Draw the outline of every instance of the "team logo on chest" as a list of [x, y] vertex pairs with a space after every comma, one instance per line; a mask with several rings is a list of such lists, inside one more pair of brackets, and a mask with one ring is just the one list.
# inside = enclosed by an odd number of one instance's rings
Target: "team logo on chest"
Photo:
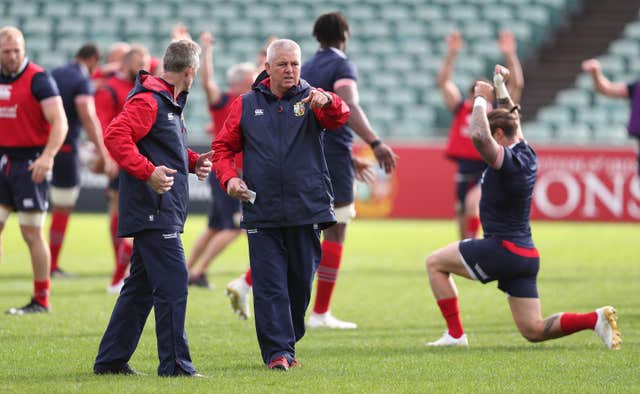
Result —
[[1, 84], [0, 85], [0, 100], [10, 100], [11, 96], [11, 91], [12, 87], [11, 85]]
[[293, 107], [293, 111], [295, 116], [298, 117], [303, 116], [305, 113], [305, 106], [303, 102], [302, 101], [298, 101], [300, 102], [295, 103]]

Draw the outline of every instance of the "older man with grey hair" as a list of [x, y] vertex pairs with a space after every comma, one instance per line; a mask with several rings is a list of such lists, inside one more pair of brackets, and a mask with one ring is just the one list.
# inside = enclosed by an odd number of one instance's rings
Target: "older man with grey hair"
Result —
[[196, 77], [199, 64], [200, 47], [190, 39], [171, 42], [164, 55], [164, 73], [158, 78], [144, 71], [140, 72], [123, 110], [110, 124], [105, 133], [105, 144], [111, 155], [120, 167], [120, 187], [118, 236], [135, 238], [131, 260], [131, 273], [120, 294], [100, 345], [94, 368], [95, 374], [136, 374], [127, 363], [135, 350], [150, 310], [154, 308], [159, 359], [158, 374], [162, 376], [197, 376], [190, 357], [185, 328], [188, 276], [183, 248], [180, 237], [186, 219], [188, 200], [188, 173], [193, 172], [203, 181], [211, 171], [210, 152], [200, 155], [188, 149], [183, 114], [187, 92]]
[[[295, 345], [305, 334], [304, 316], [310, 299], [313, 277], [320, 260], [320, 231], [334, 224], [336, 220], [333, 209], [333, 193], [322, 146], [322, 135], [325, 130], [334, 130], [345, 124], [349, 116], [349, 108], [337, 95], [314, 88], [300, 78], [300, 48], [294, 41], [283, 39], [272, 42], [268, 48], [265, 70], [257, 79], [251, 92], [243, 95], [234, 101], [222, 129], [213, 143], [216, 175], [222, 187], [231, 196], [243, 201], [243, 227], [247, 230], [253, 285], [256, 330], [263, 360], [269, 369], [284, 370], [300, 365], [295, 355]], [[243, 152], [243, 177], [240, 178], [235, 167], [235, 154]]]

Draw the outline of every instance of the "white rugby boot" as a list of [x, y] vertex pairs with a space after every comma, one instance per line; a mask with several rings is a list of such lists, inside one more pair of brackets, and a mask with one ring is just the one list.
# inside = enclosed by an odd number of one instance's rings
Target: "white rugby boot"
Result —
[[121, 291], [124, 284], [124, 278], [117, 283], [113, 285], [108, 285], [106, 289], [107, 293], [114, 294], [119, 294]]
[[427, 343], [427, 346], [441, 347], [445, 346], [454, 347], [468, 347], [468, 340], [466, 334], [464, 334], [459, 338], [455, 338], [450, 335], [446, 330], [440, 339], [432, 342]]
[[597, 317], [597, 321], [594, 330], [608, 349], [619, 350], [622, 341], [620, 332], [617, 326], [617, 316], [615, 308], [611, 306], [607, 306], [596, 309]]
[[251, 315], [249, 304], [249, 296], [251, 288], [245, 281], [244, 277], [240, 277], [228, 283], [225, 292], [228, 297], [229, 297], [232, 310], [240, 319], [245, 320], [249, 319]]
[[357, 323], [343, 321], [336, 318], [331, 315], [330, 310], [325, 313], [319, 314], [312, 311], [307, 322], [307, 327], [312, 329], [321, 328], [335, 329], [348, 330], [357, 329]]

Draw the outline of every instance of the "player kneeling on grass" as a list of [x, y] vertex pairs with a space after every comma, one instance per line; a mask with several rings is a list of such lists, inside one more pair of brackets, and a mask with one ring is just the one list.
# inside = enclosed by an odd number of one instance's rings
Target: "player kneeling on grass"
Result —
[[499, 289], [506, 293], [515, 323], [522, 335], [531, 342], [539, 342], [564, 336], [586, 329], [594, 329], [608, 349], [620, 349], [621, 338], [616, 323], [616, 313], [614, 307], [606, 306], [586, 314], [568, 313], [558, 313], [543, 320], [536, 283], [539, 266], [539, 256], [532, 239], [529, 221], [531, 202], [537, 171], [537, 159], [535, 151], [526, 142], [521, 130], [518, 109], [509, 96], [504, 83], [510, 74], [506, 68], [496, 65], [494, 79], [495, 93], [500, 108], [486, 114], [487, 97], [493, 96], [493, 87], [485, 82], [477, 82], [475, 86], [475, 98], [470, 124], [471, 137], [474, 145], [488, 165], [482, 177], [482, 195], [480, 203], [480, 214], [485, 239], [468, 239], [453, 243], [436, 251], [427, 258], [426, 267], [431, 287], [449, 330], [429, 346], [468, 346], [468, 341], [462, 326], [458, 304], [457, 291], [451, 274], [486, 283], [497, 280]]

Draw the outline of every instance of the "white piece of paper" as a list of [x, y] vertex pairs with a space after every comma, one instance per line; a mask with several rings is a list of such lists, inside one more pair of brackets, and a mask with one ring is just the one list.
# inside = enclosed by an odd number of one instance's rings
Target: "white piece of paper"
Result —
[[256, 197], [256, 192], [250, 189], [247, 189], [247, 191], [249, 195], [249, 203], [250, 201], [253, 205], [254, 204]]

